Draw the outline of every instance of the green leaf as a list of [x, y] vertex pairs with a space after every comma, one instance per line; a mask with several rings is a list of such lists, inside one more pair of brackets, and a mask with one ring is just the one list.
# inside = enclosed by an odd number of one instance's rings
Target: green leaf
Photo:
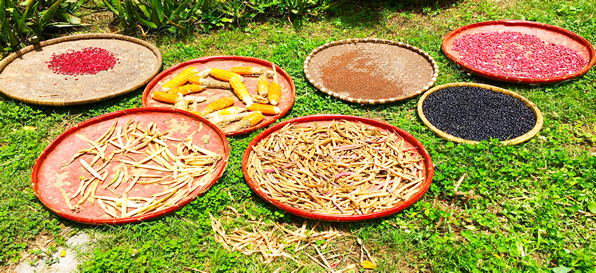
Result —
[[3, 0], [1, 1], [0, 2], [0, 21], [3, 21], [5, 19], [6, 15], [5, 16], [6, 11], [5, 2]]
[[152, 8], [157, 12], [158, 19], [159, 18], [163, 18], [164, 16], [164, 11], [163, 6], [161, 0], [152, 0], [153, 2]]
[[552, 269], [554, 273], [567, 273], [573, 270], [572, 268], [568, 268], [564, 266], [558, 266], [560, 267], [552, 268]]
[[161, 0], [153, 0], [151, 8], [150, 21], [154, 23], [158, 27], [163, 25], [165, 23], [159, 19], [164, 18], [163, 13], [163, 8], [161, 5]]
[[19, 43], [13, 31], [9, 27], [8, 23], [8, 19], [5, 19], [2, 23], [1, 25], [2, 33], [6, 34], [7, 38], [8, 41], [7, 41], [10, 46], [13, 47], [19, 44]]
[[46, 11], [45, 11], [42, 17], [41, 24], [42, 27], [47, 24], [52, 20], [54, 14], [64, 0], [58, 0]]
[[133, 5], [131, 0], [125, 0], [125, 3], [127, 11], [130, 17], [133, 22], [137, 20], [149, 27], [154, 29], [158, 28], [158, 26], [152, 22], [149, 21], [143, 18], [134, 10]]
[[81, 19], [65, 12], [64, 11], [60, 11], [60, 16], [70, 24], [74, 26], [80, 25], [81, 23]]
[[[182, 11], [185, 9], [187, 4], [189, 0], [186, 0], [176, 8], [169, 17], [170, 20], [173, 21], [178, 21], [176, 18], [181, 12]], [[182, 18], [185, 20], [188, 18]], [[190, 14], [192, 14], [191, 12]]]
[[[138, 4], [137, 6], [143, 13], [147, 18], [150, 18], [151, 14], [150, 7], [149, 9], [147, 5], [140, 3], [142, 4]], [[137, 14], [139, 14], [138, 12]]]
[[105, 6], [113, 13], [117, 16], [121, 16], [122, 15], [115, 7], [110, 4], [110, 2], [106, 0], [102, 0]]
[[128, 15], [128, 19], [132, 21], [132, 22], [136, 21], [135, 11], [134, 10], [132, 5], [132, 1], [130, 0], [125, 0], [125, 5], [126, 11]]
[[588, 210], [592, 213], [595, 213], [596, 215], [596, 202], [592, 201], [593, 202], [588, 203], [587, 208], [588, 206]]

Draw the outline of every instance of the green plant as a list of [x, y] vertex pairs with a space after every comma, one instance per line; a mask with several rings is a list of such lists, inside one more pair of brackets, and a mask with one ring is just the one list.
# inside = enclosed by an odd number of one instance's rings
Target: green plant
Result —
[[59, 0], [52, 1], [48, 0], [28, 0], [23, 3], [20, 3], [14, 0], [4, 0], [0, 2], [0, 51], [16, 49], [21, 44], [38, 42], [44, 31], [49, 27], [63, 27], [82, 26], [79, 18], [73, 15], [81, 6], [85, 0], [73, 0], [69, 1]]

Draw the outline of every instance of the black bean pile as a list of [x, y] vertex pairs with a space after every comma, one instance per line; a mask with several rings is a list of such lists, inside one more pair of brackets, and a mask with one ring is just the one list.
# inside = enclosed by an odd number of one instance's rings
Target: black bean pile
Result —
[[479, 141], [495, 138], [501, 141], [516, 138], [530, 131], [535, 126], [536, 117], [533, 111], [520, 100], [505, 94], [481, 88], [466, 86], [445, 88], [431, 94], [424, 100], [422, 108], [424, 114], [430, 123], [439, 129], [449, 134], [463, 139]]

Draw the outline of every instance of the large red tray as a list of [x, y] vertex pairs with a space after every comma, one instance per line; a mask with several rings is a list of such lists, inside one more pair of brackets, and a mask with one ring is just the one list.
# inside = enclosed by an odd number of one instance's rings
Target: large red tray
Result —
[[[42, 203], [52, 211], [62, 217], [78, 222], [90, 224], [117, 224], [128, 223], [146, 220], [162, 216], [173, 212], [190, 202], [207, 191], [219, 178], [227, 165], [229, 153], [229, 145], [223, 133], [213, 124], [202, 118], [184, 111], [159, 108], [137, 108], [110, 113], [87, 120], [69, 129], [54, 140], [50, 144], [42, 153], [34, 165], [32, 175], [32, 186], [35, 193]], [[62, 187], [69, 193], [75, 192], [79, 184], [79, 175], [90, 176], [79, 164], [75, 164], [76, 160], [66, 168], [62, 168], [78, 150], [88, 148], [89, 144], [81, 140], [76, 134], [84, 134], [90, 139], [97, 139], [112, 126], [116, 118], [118, 118], [118, 126], [124, 126], [128, 119], [140, 120], [145, 127], [151, 121], [155, 122], [162, 133], [168, 130], [172, 132], [171, 137], [183, 139], [189, 134], [203, 124], [201, 131], [193, 136], [193, 142], [209, 150], [222, 154], [222, 159], [217, 164], [212, 178], [203, 186], [195, 190], [179, 202], [177, 206], [139, 216], [117, 219], [112, 218], [106, 215], [96, 202], [93, 206], [87, 201], [81, 205], [83, 209], [78, 213], [74, 213], [68, 209], [58, 187]], [[137, 184], [132, 189], [142, 192], [151, 193], [164, 190], [157, 186], [149, 185], [141, 186]], [[104, 195], [111, 196], [113, 195], [99, 186], [95, 195], [100, 196]], [[120, 163], [113, 159], [105, 169], [111, 170]], [[83, 158], [88, 162], [92, 159], [93, 155], [84, 155], [78, 158]], [[122, 192], [126, 185], [120, 185], [115, 193]], [[208, 144], [204, 144], [203, 136], [209, 135]], [[115, 147], [109, 147], [105, 153], [110, 153]], [[128, 153], [138, 160], [135, 156], [147, 156]], [[105, 180], [110, 180], [111, 175]], [[172, 153], [176, 152], [172, 147]]]
[[[497, 21], [490, 21], [477, 23], [465, 26], [455, 30], [446, 35], [443, 40], [442, 47], [443, 52], [453, 61], [459, 65], [465, 70], [476, 75], [494, 80], [518, 83], [531, 84], [541, 84], [554, 83], [572, 79], [580, 76], [587, 72], [596, 62], [596, 53], [593, 46], [588, 41], [576, 34], [568, 30], [559, 27], [531, 21], [511, 20], [501, 20]], [[526, 78], [507, 76], [483, 71], [461, 62], [459, 53], [453, 50], [453, 41], [467, 34], [483, 33], [488, 32], [496, 32], [499, 31], [513, 31], [536, 36], [546, 42], [558, 44], [562, 44], [578, 52], [580, 56], [589, 61], [583, 68], [575, 73], [557, 77], [547, 78]]]
[[[177, 64], [167, 69], [155, 77], [147, 86], [144, 91], [142, 99], [142, 103], [144, 107], [172, 107], [172, 105], [153, 100], [150, 95], [153, 92], [161, 90], [162, 85], [187, 67], [193, 66], [200, 71], [207, 68], [218, 68], [228, 70], [232, 67], [237, 66], [248, 66], [272, 68], [273, 63], [258, 58], [238, 56], [211, 56], [194, 59]], [[282, 69], [276, 65], [278, 81], [282, 88], [281, 99], [278, 106], [282, 112], [276, 115], [265, 115], [265, 119], [255, 126], [243, 130], [227, 133], [226, 136], [233, 136], [248, 133], [267, 126], [286, 114], [291, 108], [294, 102], [296, 94], [294, 83], [289, 75]], [[217, 89], [206, 89], [196, 95], [201, 96], [207, 96], [207, 101], [199, 105], [199, 111], [203, 110], [207, 105], [210, 102], [223, 97], [231, 96], [235, 98], [234, 106], [242, 107], [246, 107], [231, 90]], [[244, 82], [250, 94], [255, 94], [257, 77], [252, 77], [244, 76]]]
[[[277, 124], [259, 134], [252, 140], [244, 154], [242, 162], [243, 173], [248, 184], [254, 192], [266, 201], [275, 206], [283, 210], [298, 216], [318, 220], [341, 222], [360, 221], [373, 219], [388, 216], [403, 210], [418, 201], [426, 192], [430, 186], [434, 172], [433, 164], [430, 156], [421, 143], [414, 137], [405, 131], [392, 125], [375, 120], [355, 116], [341, 115], [314, 115], [291, 119]], [[315, 122], [320, 125], [325, 125], [334, 120], [344, 120], [354, 122], [359, 122], [388, 131], [403, 137], [405, 141], [405, 145], [409, 145], [416, 147], [416, 151], [422, 155], [425, 167], [425, 179], [421, 186], [420, 191], [407, 200], [392, 208], [383, 211], [362, 215], [346, 215], [315, 213], [298, 209], [270, 198], [261, 189], [256, 182], [249, 177], [247, 167], [247, 161], [253, 146], [256, 146], [258, 142], [265, 139], [270, 135], [290, 123], [294, 124], [307, 125], [312, 124]]]

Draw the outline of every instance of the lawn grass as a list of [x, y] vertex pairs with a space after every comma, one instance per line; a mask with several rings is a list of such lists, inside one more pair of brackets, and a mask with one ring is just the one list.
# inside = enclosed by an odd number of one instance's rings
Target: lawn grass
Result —
[[[356, 223], [328, 224], [352, 234], [336, 242], [347, 251], [356, 238], [361, 238], [378, 263], [378, 272], [475, 272], [479, 271], [558, 272], [574, 269], [578, 272], [596, 272], [596, 226], [587, 204], [596, 201], [596, 89], [596, 70], [592, 69], [580, 79], [554, 85], [536, 86], [501, 83], [469, 75], [446, 58], [440, 51], [442, 37], [451, 30], [470, 23], [500, 19], [526, 19], [559, 26], [577, 33], [592, 43], [596, 42], [596, 2], [588, 0], [568, 1], [516, 0], [464, 0], [417, 6], [408, 6], [390, 1], [374, 4], [347, 3], [319, 18], [294, 19], [295, 27], [280, 19], [254, 23], [243, 29], [227, 29], [180, 39], [164, 36], [150, 38], [162, 51], [165, 68], [186, 60], [208, 55], [237, 55], [257, 57], [276, 63], [290, 74], [296, 86], [296, 101], [291, 111], [280, 120], [315, 114], [347, 114], [379, 119], [408, 131], [422, 142], [434, 161], [436, 173], [429, 191], [419, 202], [398, 214], [382, 219]], [[303, 220], [270, 206], [254, 194], [246, 184], [241, 171], [241, 157], [249, 142], [262, 130], [243, 136], [230, 138], [230, 161], [224, 174], [210, 191], [175, 213], [156, 220], [129, 225], [96, 227], [69, 222], [51, 213], [38, 201], [30, 186], [31, 169], [37, 157], [50, 141], [71, 126], [89, 118], [116, 110], [141, 107], [141, 89], [128, 95], [89, 106], [54, 108], [29, 105], [0, 96], [0, 250], [0, 266], [7, 268], [32, 251], [36, 236], [50, 234], [56, 237], [55, 246], [62, 247], [66, 234], [59, 233], [67, 227], [90, 234], [94, 240], [85, 251], [79, 250], [82, 272], [183, 272], [191, 268], [212, 272], [271, 272], [281, 267], [281, 272], [289, 272], [301, 266], [290, 260], [277, 259], [272, 264], [262, 264], [258, 255], [247, 256], [225, 249], [214, 239], [209, 214], [220, 216], [226, 228], [242, 227], [251, 219], [301, 224]], [[544, 114], [545, 123], [538, 136], [521, 145], [502, 147], [494, 142], [484, 142], [478, 145], [460, 145], [441, 139], [422, 124], [416, 113], [417, 98], [389, 105], [367, 106], [345, 103], [320, 92], [307, 81], [303, 73], [303, 60], [315, 47], [335, 40], [365, 37], [389, 39], [411, 44], [429, 53], [438, 63], [440, 71], [436, 85], [454, 82], [477, 82], [491, 84], [517, 92], [534, 102]], [[320, 272], [325, 270], [300, 253], [295, 257], [306, 265], [299, 272]], [[225, 217], [228, 205], [245, 215], [240, 218]], [[466, 194], [454, 194], [455, 182], [465, 173], [465, 178], [458, 190]], [[348, 259], [344, 266], [355, 261]]]

